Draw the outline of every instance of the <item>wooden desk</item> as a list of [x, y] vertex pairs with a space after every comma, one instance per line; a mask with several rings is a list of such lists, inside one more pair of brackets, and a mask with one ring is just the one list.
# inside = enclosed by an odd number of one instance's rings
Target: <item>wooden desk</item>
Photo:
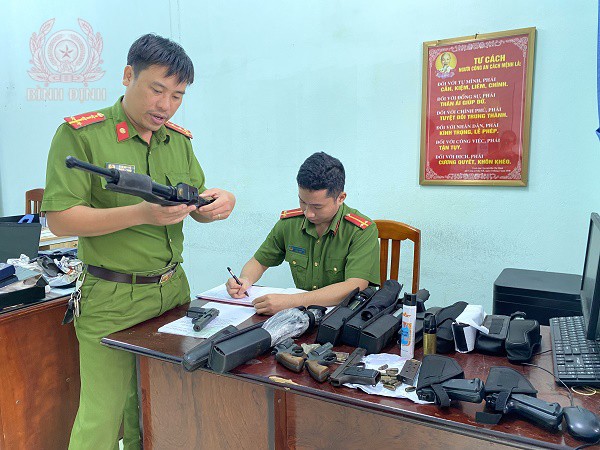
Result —
[[78, 408], [80, 387], [78, 346], [73, 325], [62, 326], [61, 322], [66, 308], [67, 298], [62, 297], [0, 314], [0, 450], [32, 449], [63, 450], [67, 448], [71, 429]]
[[[366, 449], [371, 448], [404, 448], [408, 445], [415, 449], [475, 449], [540, 448], [559, 449], [575, 447], [582, 444], [563, 431], [550, 432], [517, 417], [506, 417], [496, 426], [475, 423], [475, 412], [483, 410], [483, 405], [459, 402], [444, 410], [432, 405], [418, 405], [407, 400], [368, 395], [357, 390], [316, 383], [306, 372], [296, 374], [275, 363], [273, 356], [265, 355], [226, 374], [219, 374], [206, 370], [198, 370], [192, 373], [185, 372], [179, 364], [184, 353], [201, 341], [194, 338], [157, 333], [159, 327], [184, 315], [188, 306], [182, 306], [157, 318], [105, 338], [103, 342], [110, 346], [138, 353], [144, 449], [186, 449], [249, 448], [255, 449], [314, 448]], [[568, 406], [566, 390], [556, 387], [552, 376], [536, 368], [521, 366], [511, 366], [527, 375], [538, 390], [538, 398]], [[473, 353], [453, 355], [463, 367], [466, 378], [478, 377], [485, 380], [490, 366], [509, 364], [506, 358], [492, 357]], [[575, 395], [575, 403], [597, 412], [600, 406], [600, 396], [586, 397]], [[552, 358], [549, 352], [534, 357], [533, 362], [552, 371]], [[293, 380], [297, 385], [275, 383], [268, 378], [273, 375]], [[542, 352], [549, 349], [548, 327], [544, 327]], [[314, 334], [300, 338], [299, 342], [314, 342]], [[341, 346], [335, 350], [352, 351], [349, 347]], [[416, 358], [421, 359], [422, 349], [417, 349]], [[264, 320], [254, 316], [249, 322]]]

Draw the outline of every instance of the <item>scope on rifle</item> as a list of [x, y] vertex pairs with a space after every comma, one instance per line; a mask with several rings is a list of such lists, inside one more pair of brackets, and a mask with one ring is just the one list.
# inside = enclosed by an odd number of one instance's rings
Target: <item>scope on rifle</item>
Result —
[[105, 178], [107, 182], [106, 189], [112, 191], [131, 195], [139, 197], [149, 202], [165, 206], [170, 206], [182, 204], [202, 206], [212, 203], [215, 199], [208, 197], [209, 198], [200, 197], [197, 188], [184, 183], [179, 183], [175, 186], [167, 186], [154, 182], [149, 175], [103, 168], [77, 159], [69, 155], [65, 161], [67, 167], [82, 170]]

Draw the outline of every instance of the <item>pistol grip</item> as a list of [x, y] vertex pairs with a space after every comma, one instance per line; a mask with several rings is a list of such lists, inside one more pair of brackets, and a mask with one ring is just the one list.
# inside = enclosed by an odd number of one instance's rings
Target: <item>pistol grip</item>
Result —
[[289, 353], [277, 353], [275, 356], [276, 361], [283, 365], [285, 367], [297, 373], [301, 372], [304, 366], [305, 360], [303, 357], [298, 357], [294, 356]]
[[309, 374], [317, 381], [321, 383], [327, 380], [330, 374], [330, 370], [328, 366], [321, 365], [317, 360], [307, 360], [306, 363]]

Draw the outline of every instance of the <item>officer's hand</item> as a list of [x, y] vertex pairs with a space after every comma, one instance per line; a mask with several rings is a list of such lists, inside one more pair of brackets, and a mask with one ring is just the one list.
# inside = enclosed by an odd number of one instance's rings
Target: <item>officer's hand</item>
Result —
[[285, 294], [269, 294], [256, 298], [253, 303], [257, 313], [258, 314], [272, 315], [282, 310], [296, 306], [293, 301], [293, 295]]
[[234, 278], [229, 278], [226, 284], [227, 291], [229, 295], [233, 298], [237, 298], [238, 299], [246, 297], [245, 292], [252, 286], [249, 280], [245, 278], [239, 278], [240, 282], [242, 282], [241, 286], [236, 282]]
[[136, 205], [141, 218], [142, 223], [160, 226], [175, 224], [180, 222], [186, 218], [191, 212], [195, 211], [196, 207], [192, 205], [190, 206], [184, 204], [173, 206], [163, 206], [143, 201]]
[[201, 194], [201, 197], [211, 197], [216, 198], [214, 202], [208, 205], [203, 206], [197, 209], [197, 214], [208, 220], [224, 220], [231, 214], [236, 202], [235, 196], [230, 192], [216, 188], [212, 188], [205, 191]]

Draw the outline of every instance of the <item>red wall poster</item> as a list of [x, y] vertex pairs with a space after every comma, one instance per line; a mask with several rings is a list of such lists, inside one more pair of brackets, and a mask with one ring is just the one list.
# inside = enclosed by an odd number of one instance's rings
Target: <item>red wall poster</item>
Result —
[[421, 135], [421, 153], [420, 184], [460, 184], [527, 186], [530, 115], [535, 28], [524, 29], [424, 43], [423, 100]]

